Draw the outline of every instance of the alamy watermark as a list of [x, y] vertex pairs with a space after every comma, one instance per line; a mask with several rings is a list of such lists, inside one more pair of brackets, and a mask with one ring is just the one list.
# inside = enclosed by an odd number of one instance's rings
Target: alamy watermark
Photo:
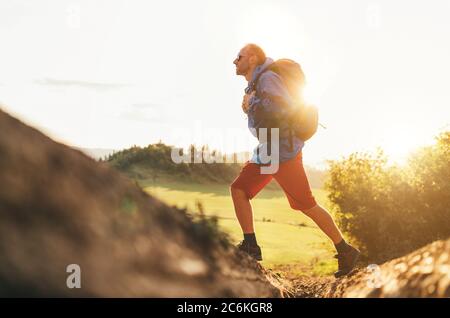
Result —
[[381, 6], [377, 3], [373, 3], [369, 5], [368, 6], [366, 10], [366, 22], [369, 29], [372, 30], [376, 31], [381, 29], [382, 25], [382, 21]]
[[80, 29], [81, 25], [81, 8], [79, 3], [72, 3], [67, 6], [66, 11], [66, 24], [69, 29], [75, 30]]
[[[253, 135], [258, 138], [259, 142], [256, 153], [253, 154], [252, 158], [256, 163], [261, 164], [261, 174], [273, 174], [277, 172], [279, 168], [279, 153], [280, 147], [279, 128], [271, 128], [269, 132], [267, 128], [254, 129], [256, 128], [251, 128], [250, 130]], [[227, 152], [225, 156], [222, 153], [215, 150], [205, 149], [197, 150], [194, 146], [186, 150], [178, 147], [172, 147], [171, 152], [171, 158], [174, 163], [178, 164], [182, 163], [197, 164], [205, 163], [209, 164], [216, 163], [224, 163], [224, 156], [227, 163], [237, 163], [242, 162], [243, 152], [238, 156], [234, 155], [238, 152]], [[239, 136], [229, 131], [225, 134], [228, 146], [237, 140], [233, 138], [237, 136], [238, 141], [242, 141], [242, 131], [239, 131]], [[223, 140], [224, 135], [220, 136], [216, 130], [213, 135], [218, 139]], [[232, 150], [229, 146], [227, 150]]]
[[66, 267], [66, 272], [71, 274], [67, 277], [66, 282], [66, 286], [70, 289], [74, 289], [74, 288], [78, 289], [81, 288], [81, 269], [79, 265], [77, 264], [71, 264]]
[[383, 284], [381, 269], [378, 265], [374, 264], [371, 264], [367, 266], [367, 268], [368, 274], [366, 283], [369, 288], [381, 288]]

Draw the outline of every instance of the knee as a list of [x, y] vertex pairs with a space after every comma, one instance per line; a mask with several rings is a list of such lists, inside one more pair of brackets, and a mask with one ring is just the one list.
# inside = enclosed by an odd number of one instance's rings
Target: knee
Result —
[[230, 187], [230, 192], [232, 197], [235, 198], [247, 198], [247, 196], [244, 190], [241, 189], [234, 186], [236, 185], [232, 184]]

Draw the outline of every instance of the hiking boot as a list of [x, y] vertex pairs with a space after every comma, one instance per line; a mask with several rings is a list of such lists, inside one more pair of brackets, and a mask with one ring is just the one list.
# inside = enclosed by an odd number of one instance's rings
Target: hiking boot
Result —
[[346, 252], [344, 253], [340, 253], [334, 256], [338, 259], [338, 271], [333, 274], [337, 278], [346, 275], [352, 271], [360, 255], [360, 251], [355, 248], [351, 246], [350, 245], [350, 249]]
[[255, 259], [255, 260], [260, 261], [262, 260], [262, 255], [260, 247], [257, 245], [252, 245], [246, 242], [247, 241], [241, 241], [237, 246], [238, 249], [246, 253]]

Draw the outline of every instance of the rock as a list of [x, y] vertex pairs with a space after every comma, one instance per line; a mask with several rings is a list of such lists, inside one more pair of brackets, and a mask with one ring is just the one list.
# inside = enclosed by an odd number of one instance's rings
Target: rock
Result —
[[[235, 249], [222, 244], [214, 239], [196, 234], [199, 229], [183, 211], [168, 206], [145, 193], [131, 181], [104, 163], [97, 162], [77, 150], [56, 142], [0, 110], [0, 296], [127, 297], [279, 297], [281, 292], [269, 283], [263, 270], [258, 264], [239, 254]], [[68, 288], [67, 281], [73, 273], [65, 270], [72, 264], [79, 265], [81, 288]]]

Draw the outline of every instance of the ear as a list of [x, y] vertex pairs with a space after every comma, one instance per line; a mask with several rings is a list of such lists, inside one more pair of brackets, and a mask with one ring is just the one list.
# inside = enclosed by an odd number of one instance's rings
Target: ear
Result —
[[249, 58], [249, 64], [254, 65], [256, 65], [257, 61], [257, 59], [256, 55], [251, 55]]

